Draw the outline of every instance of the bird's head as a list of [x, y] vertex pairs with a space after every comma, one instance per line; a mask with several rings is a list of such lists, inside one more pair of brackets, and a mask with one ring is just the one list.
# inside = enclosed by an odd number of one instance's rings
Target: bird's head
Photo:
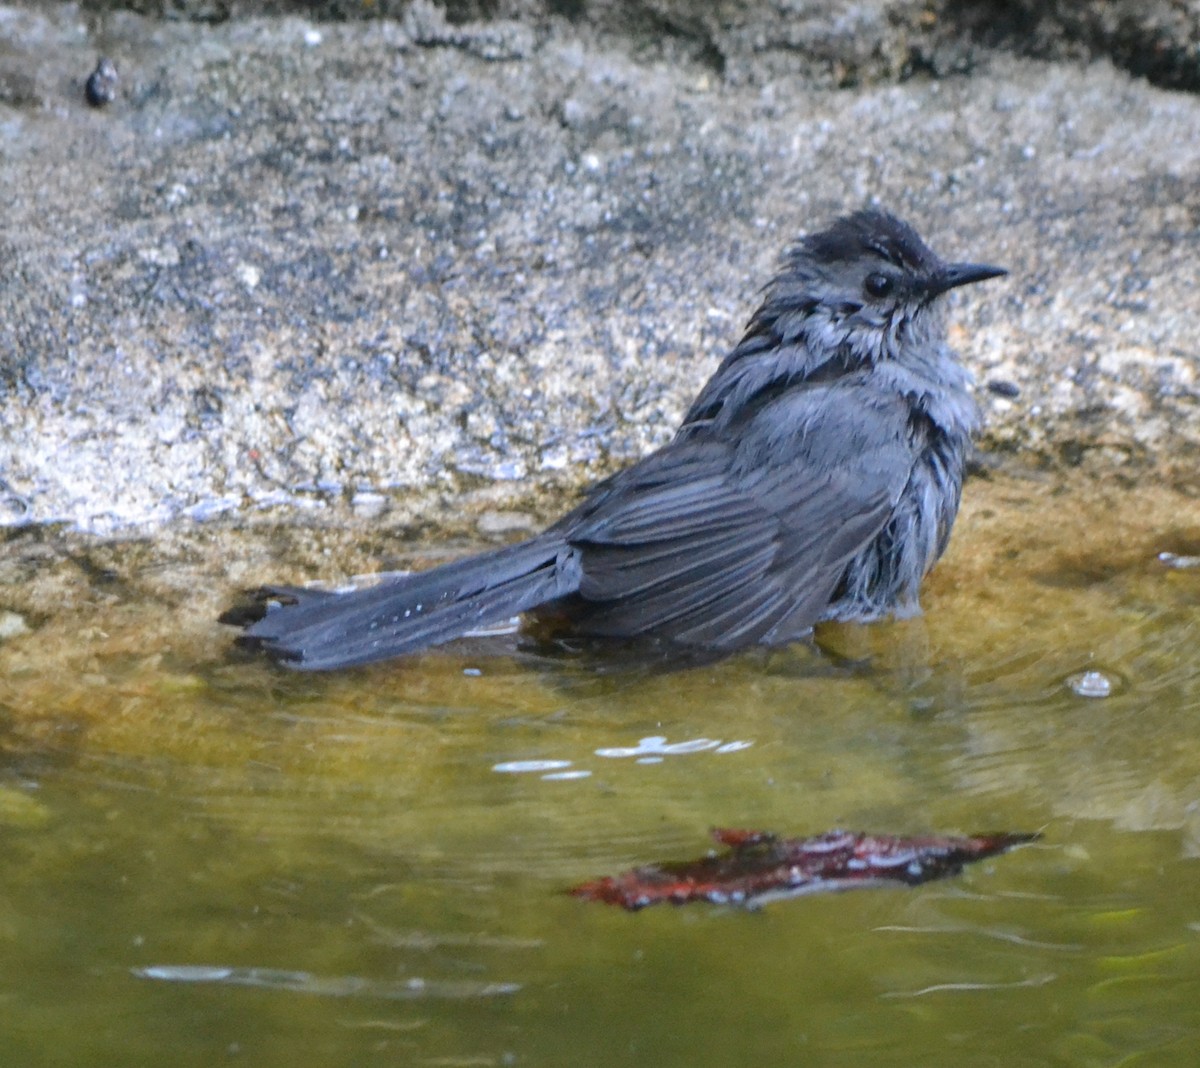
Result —
[[812, 349], [849, 350], [856, 360], [876, 360], [900, 356], [907, 346], [939, 337], [942, 327], [936, 308], [939, 296], [957, 287], [1005, 274], [1004, 269], [979, 263], [945, 263], [927, 247], [913, 228], [889, 213], [866, 209], [839, 219], [827, 228], [804, 238], [788, 253], [783, 271], [771, 285], [764, 309], [772, 308], [776, 335], [786, 341], [802, 335]]

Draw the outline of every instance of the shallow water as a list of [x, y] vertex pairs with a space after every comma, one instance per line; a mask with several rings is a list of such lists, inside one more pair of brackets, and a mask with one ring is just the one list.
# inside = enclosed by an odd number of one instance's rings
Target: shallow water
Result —
[[[26, 531], [9, 538], [0, 570], [0, 826], [8, 854], [0, 910], [0, 1043], [6, 1065], [509, 1065], [673, 1064], [1194, 1065], [1200, 1043], [1200, 567], [1169, 567], [1157, 554], [1200, 555], [1200, 514], [1194, 501], [1164, 493], [1011, 481], [974, 482], [949, 556], [930, 579], [921, 620], [823, 632], [820, 651], [802, 646], [667, 675], [521, 651], [513, 638], [471, 643], [391, 665], [332, 676], [298, 676], [228, 653], [228, 634], [209, 622], [237, 586], [264, 579], [359, 571], [386, 538], [356, 540], [328, 529], [196, 527], [153, 542], [102, 545]], [[906, 834], [1042, 829], [1043, 841], [924, 887], [807, 897], [754, 912], [701, 905], [627, 913], [565, 896], [568, 885], [649, 861], [700, 856], [712, 825], [759, 827], [797, 836], [839, 827]], [[421, 550], [410, 546], [385, 564], [406, 563]]]

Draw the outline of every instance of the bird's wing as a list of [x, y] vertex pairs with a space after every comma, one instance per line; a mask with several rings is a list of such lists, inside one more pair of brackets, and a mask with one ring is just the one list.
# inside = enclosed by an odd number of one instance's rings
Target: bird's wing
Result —
[[871, 398], [870, 391], [841, 385], [788, 392], [766, 404], [737, 427], [728, 427], [718, 440], [696, 436], [680, 439], [610, 480], [556, 527], [580, 553], [582, 572], [578, 593], [586, 604], [574, 622], [581, 631], [601, 635], [651, 634], [686, 644], [726, 650], [751, 644], [770, 634], [791, 635], [812, 624], [827, 606], [848, 562], [883, 529], [909, 476], [913, 452], [907, 429], [907, 409], [900, 398]]

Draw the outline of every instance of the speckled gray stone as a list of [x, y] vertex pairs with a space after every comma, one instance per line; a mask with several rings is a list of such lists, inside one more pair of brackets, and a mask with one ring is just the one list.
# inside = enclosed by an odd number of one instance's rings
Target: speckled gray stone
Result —
[[[548, 16], [455, 26], [428, 3], [396, 21], [315, 24], [292, 16], [203, 25], [110, 13], [97, 20], [72, 7], [0, 8], [0, 184], [8, 195], [0, 244], [0, 517], [7, 523], [60, 521], [92, 531], [278, 505], [412, 516], [558, 509], [578, 486], [666, 440], [686, 403], [737, 336], [781, 250], [801, 229], [874, 201], [909, 216], [941, 253], [1005, 263], [1013, 275], [955, 298], [953, 339], [981, 380], [986, 456], [1131, 474], [1153, 471], [1185, 490], [1200, 486], [1200, 300], [1196, 288], [1200, 100], [1149, 86], [1101, 62], [1090, 66], [1019, 59], [970, 40], [970, 74], [827, 88], [810, 63], [766, 64], [756, 79], [582, 23]], [[122, 72], [117, 98], [100, 112], [85, 104], [82, 84], [102, 53]], [[982, 388], [994, 379], [1020, 387], [1016, 398]]]

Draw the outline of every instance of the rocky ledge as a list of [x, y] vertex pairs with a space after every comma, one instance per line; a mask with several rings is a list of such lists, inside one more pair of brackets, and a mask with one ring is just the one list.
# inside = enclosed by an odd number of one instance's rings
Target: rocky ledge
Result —
[[[954, 298], [952, 339], [976, 374], [987, 421], [981, 463], [1159, 479], [1186, 494], [1200, 492], [1200, 292], [1194, 284], [1200, 233], [1200, 101], [1194, 95], [1196, 25], [1171, 5], [1040, 5], [949, 4], [518, 3], [445, 9], [417, 0], [374, 20], [338, 20], [183, 6], [175, 11], [221, 22], [60, 5], [0, 8], [0, 184], [7, 193], [0, 247], [0, 511], [5, 524], [62, 523], [93, 533], [193, 517], [335, 503], [365, 516], [391, 509], [399, 522], [485, 508], [501, 528], [510, 502], [551, 510], [567, 492], [666, 439], [693, 393], [736, 338], [780, 252], [798, 233], [844, 210], [879, 203], [911, 219], [943, 255], [1005, 263], [1012, 275]], [[85, 82], [103, 55], [115, 70], [85, 99]]]

